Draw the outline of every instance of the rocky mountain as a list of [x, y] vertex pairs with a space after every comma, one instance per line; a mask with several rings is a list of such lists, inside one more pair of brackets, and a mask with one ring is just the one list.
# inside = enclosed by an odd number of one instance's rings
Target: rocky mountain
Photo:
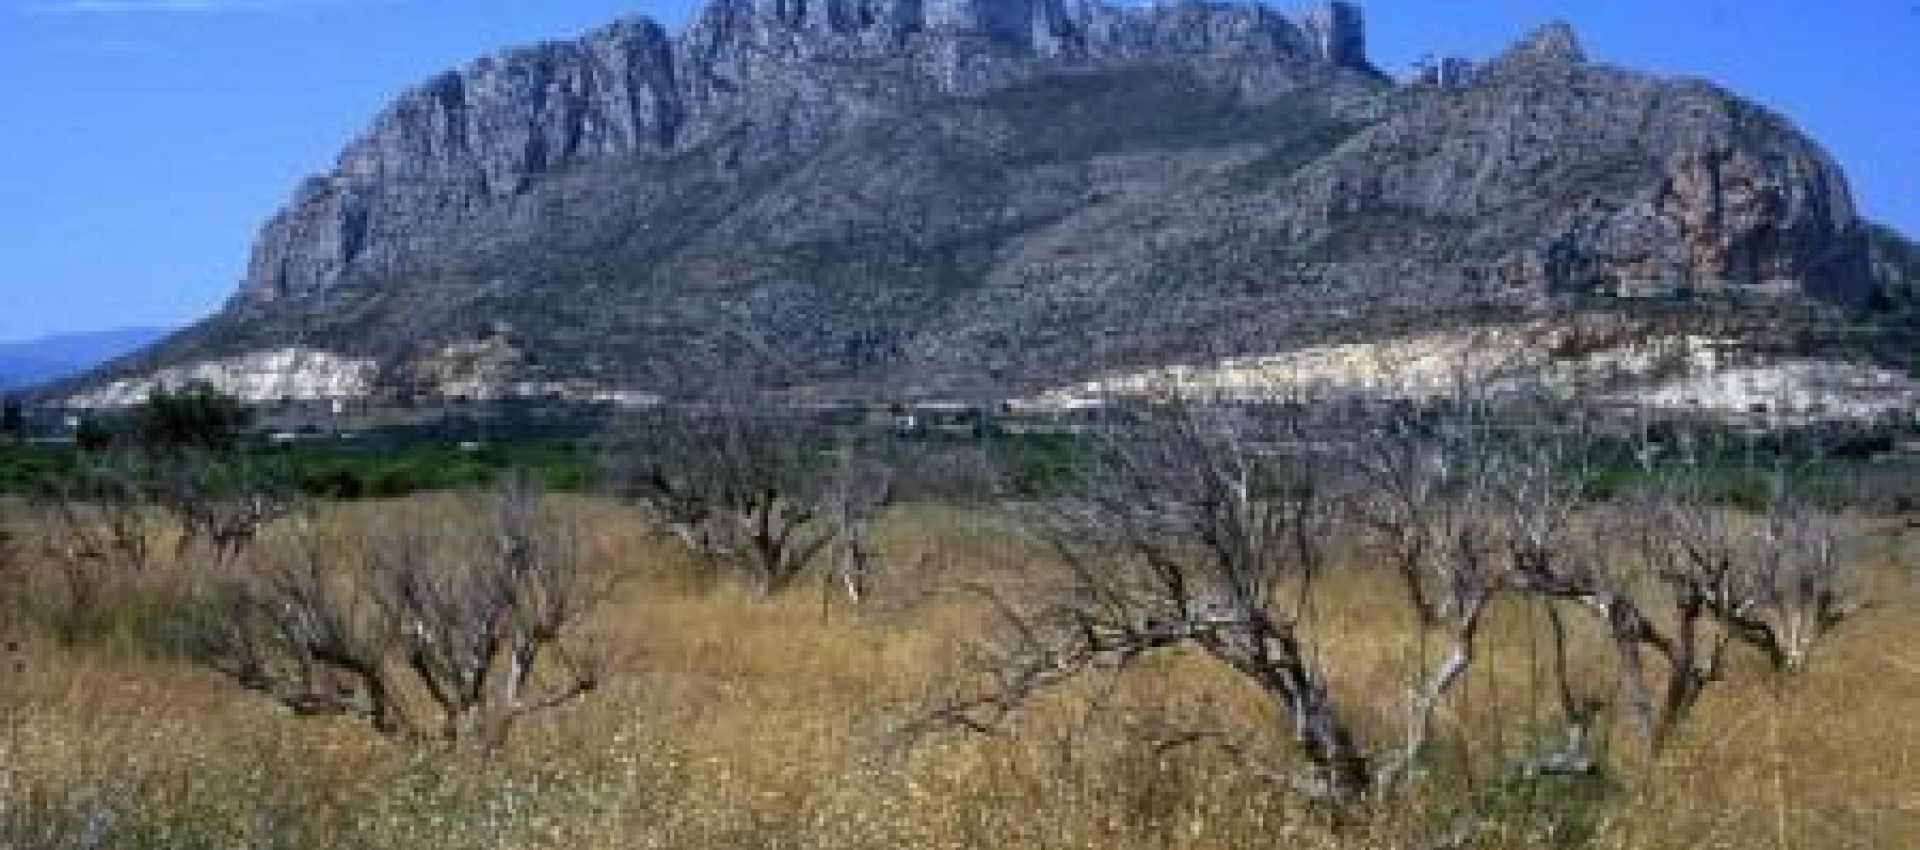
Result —
[[1527, 322], [1574, 304], [1653, 291], [1764, 292], [1846, 306], [1868, 303], [1882, 277], [1837, 165], [1787, 120], [1703, 81], [1645, 76], [1589, 59], [1570, 28], [1549, 25], [1498, 57], [1399, 83], [1370, 64], [1361, 10], [1339, 2], [1288, 14], [1256, 3], [1191, 0], [1137, 7], [1089, 0], [714, 0], [677, 36], [646, 19], [623, 20], [578, 39], [490, 55], [406, 92], [263, 229], [243, 286], [221, 313], [101, 377], [123, 378], [298, 349], [377, 368], [368, 393], [473, 386], [457, 364], [482, 363], [495, 390], [689, 394], [732, 382], [814, 397], [1005, 395], [1078, 381], [1108, 371], [1264, 355], [1461, 323]]
[[1870, 227], [1869, 237], [1876, 291], [1896, 308], [1915, 309], [1920, 307], [1920, 245], [1888, 227], [1876, 225]]

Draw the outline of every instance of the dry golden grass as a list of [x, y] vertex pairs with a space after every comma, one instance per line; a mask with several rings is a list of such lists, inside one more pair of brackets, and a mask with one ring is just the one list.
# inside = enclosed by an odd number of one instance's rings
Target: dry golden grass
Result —
[[[1433, 768], [1444, 775], [1389, 812], [1339, 824], [1206, 749], [1154, 750], [1136, 733], [1161, 718], [1217, 717], [1257, 730], [1269, 719], [1256, 697], [1198, 659], [1174, 656], [1044, 703], [1005, 737], [938, 739], [892, 759], [887, 732], [948, 670], [983, 619], [965, 605], [893, 594], [874, 611], [854, 612], [806, 589], [760, 605], [725, 585], [696, 579], [676, 552], [642, 537], [612, 508], [584, 503], [595, 562], [633, 575], [591, 625], [613, 657], [607, 685], [584, 701], [525, 722], [507, 751], [494, 757], [401, 750], [350, 723], [295, 719], [181, 661], [133, 652], [115, 640], [63, 650], [19, 620], [0, 625], [5, 639], [21, 641], [0, 675], [0, 846], [89, 846], [73, 838], [96, 832], [112, 847], [593, 848], [1131, 848], [1397, 847], [1442, 830], [1450, 807], [1472, 798], [1490, 812], [1489, 846], [1552, 846], [1581, 813], [1591, 816], [1591, 846], [1607, 848], [1920, 848], [1920, 627], [1912, 577], [1892, 553], [1910, 542], [1879, 525], [1870, 529], [1882, 604], [1842, 633], [1804, 678], [1782, 684], [1750, 664], [1710, 694], [1684, 739], [1656, 765], [1620, 757], [1614, 792], [1603, 804], [1581, 802], [1579, 789], [1525, 794], [1480, 782], [1522, 742], [1525, 720], [1549, 712], [1536, 687], [1540, 652], [1525, 613], [1507, 611], [1496, 623], [1485, 668], [1443, 719], [1449, 737]], [[1341, 698], [1389, 724], [1407, 666], [1419, 657], [1387, 585], [1357, 570], [1340, 579], [1322, 613], [1328, 652], [1342, 658]], [[920, 588], [954, 576], [989, 576], [1023, 554], [984, 521], [949, 510], [910, 510], [884, 531], [893, 559], [915, 572], [895, 584]]]

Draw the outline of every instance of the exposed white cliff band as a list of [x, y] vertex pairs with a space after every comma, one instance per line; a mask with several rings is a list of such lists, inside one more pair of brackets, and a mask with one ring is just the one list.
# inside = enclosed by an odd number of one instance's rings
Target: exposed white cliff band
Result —
[[200, 383], [246, 402], [255, 404], [283, 401], [307, 401], [363, 398], [371, 394], [378, 365], [374, 360], [349, 358], [318, 349], [292, 347], [167, 368], [146, 376], [121, 380], [66, 398], [66, 406], [79, 409], [107, 409], [138, 405], [157, 389], [174, 390]]
[[1900, 372], [1850, 363], [1809, 358], [1772, 357], [1741, 351], [1730, 341], [1689, 335], [1596, 337], [1580, 329], [1535, 324], [1442, 331], [1376, 342], [1312, 347], [1277, 355], [1228, 359], [1205, 365], [1177, 365], [1109, 375], [1015, 403], [1016, 408], [1035, 411], [1062, 411], [1096, 406], [1113, 399], [1172, 397], [1243, 401], [1340, 396], [1404, 400], [1432, 400], [1469, 388], [1476, 392], [1535, 392], [1584, 397], [1620, 405], [1726, 413], [1751, 413], [1858, 418], [1920, 411], [1920, 384]]
[[[152, 374], [124, 379], [65, 398], [64, 406], [75, 409], [110, 409], [130, 407], [147, 400], [155, 390], [175, 390], [201, 384], [249, 404], [365, 400], [377, 396], [380, 365], [376, 360], [351, 358], [318, 349], [292, 347], [162, 369]], [[467, 401], [529, 399], [635, 407], [659, 404], [659, 395], [637, 390], [607, 388], [586, 383], [528, 380], [516, 376], [520, 353], [496, 341], [444, 347], [435, 357], [411, 363], [412, 389], [428, 398]]]

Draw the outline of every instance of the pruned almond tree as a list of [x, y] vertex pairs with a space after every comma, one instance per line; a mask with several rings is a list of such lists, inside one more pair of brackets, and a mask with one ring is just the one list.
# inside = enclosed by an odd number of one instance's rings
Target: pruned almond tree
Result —
[[640, 506], [650, 525], [675, 539], [708, 564], [743, 581], [755, 597], [763, 600], [793, 586], [822, 556], [830, 554], [839, 579], [856, 601], [866, 593], [875, 554], [866, 541], [869, 526], [891, 499], [892, 474], [876, 460], [848, 449], [835, 452], [834, 435], [800, 415], [733, 404], [660, 410], [629, 421], [612, 442], [608, 456], [610, 475], [620, 493]]
[[1337, 524], [1330, 469], [1310, 452], [1285, 455], [1279, 447], [1308, 440], [1307, 415], [1299, 408], [1262, 420], [1237, 409], [1174, 403], [1113, 414], [1099, 431], [1097, 461], [1084, 471], [1077, 493], [1030, 510], [1027, 520], [1054, 555], [1058, 574], [1042, 585], [992, 597], [1004, 623], [995, 639], [982, 648], [983, 678], [931, 705], [913, 731], [949, 724], [986, 732], [1009, 720], [1022, 706], [1060, 686], [1099, 671], [1124, 670], [1167, 649], [1191, 646], [1235, 674], [1269, 701], [1304, 763], [1301, 772], [1285, 774], [1290, 785], [1317, 798], [1348, 801], [1371, 794], [1384, 779], [1378, 755], [1359, 739], [1352, 716], [1337, 705], [1331, 685], [1337, 673], [1315, 649], [1323, 624], [1312, 614]]
[[249, 567], [216, 586], [196, 629], [198, 658], [246, 689], [265, 695], [297, 714], [354, 716], [394, 739], [463, 742], [489, 749], [502, 744], [519, 718], [579, 699], [600, 683], [595, 647], [582, 633], [582, 622], [608, 586], [588, 569], [576, 532], [542, 496], [515, 478], [477, 504], [474, 525], [439, 531], [429, 518], [404, 516], [382, 523], [335, 532], [315, 517], [302, 518], [293, 533], [250, 559]]
[[34, 601], [51, 615], [53, 627], [62, 641], [72, 642], [102, 614], [102, 610], [115, 594], [125, 591], [155, 569], [157, 544], [165, 530], [164, 517], [152, 498], [150, 470], [132, 456], [115, 454], [93, 459], [67, 474], [47, 478], [30, 498], [28, 527], [37, 538], [38, 563], [52, 567], [53, 586], [40, 588]]
[[[1709, 499], [1698, 467], [1671, 461], [1642, 472], [1643, 485], [1627, 495], [1603, 500], [1594, 488], [1601, 458], [1651, 457], [1632, 437], [1591, 431], [1586, 415], [1549, 400], [1455, 396], [1422, 405], [1205, 404], [1170, 398], [1104, 413], [1072, 495], [1015, 506], [1053, 557], [1016, 588], [981, 589], [1002, 624], [978, 649], [978, 666], [907, 725], [909, 734], [950, 726], [987, 733], [1012, 721], [1025, 705], [1069, 684], [1103, 672], [1124, 671], [1176, 647], [1196, 650], [1265, 698], [1291, 744], [1293, 767], [1248, 757], [1256, 748], [1225, 740], [1228, 753], [1316, 799], [1349, 803], [1398, 793], [1413, 784], [1435, 743], [1436, 720], [1480, 663], [1486, 625], [1498, 611], [1547, 611], [1555, 647], [1551, 692], [1531, 696], [1558, 701], [1566, 724], [1506, 768], [1517, 776], [1601, 770], [1599, 722], [1610, 705], [1637, 719], [1656, 751], [1683, 729], [1702, 693], [1721, 677], [1731, 643], [1756, 648], [1782, 672], [1798, 671], [1820, 641], [1857, 609], [1857, 584], [1839, 551], [1833, 520], [1792, 494], [1792, 481], [1776, 475], [1772, 499], [1745, 514]], [[1343, 705], [1341, 683], [1369, 676], [1323, 651], [1336, 634], [1316, 615], [1336, 545], [1394, 577], [1421, 646], [1440, 649], [1412, 664], [1391, 734], [1375, 721], [1381, 704]], [[1575, 654], [1604, 657], [1617, 675], [1612, 694], [1594, 694], [1569, 659]], [[1570, 620], [1584, 615], [1598, 628], [1577, 631]], [[1539, 731], [1513, 729], [1501, 736], [1522, 741]], [[1577, 636], [1593, 634], [1601, 641], [1570, 647]]]
[[894, 472], [892, 468], [853, 448], [844, 448], [838, 452], [819, 499], [829, 537], [830, 576], [838, 582], [847, 599], [857, 605], [868, 599], [882, 566], [881, 555], [872, 538], [873, 526], [894, 498]]
[[191, 558], [205, 561], [200, 565], [220, 573], [232, 566], [258, 538], [262, 531], [287, 515], [294, 508], [293, 488], [270, 468], [240, 451], [219, 452], [181, 448], [151, 461], [152, 499], [170, 516], [177, 530], [177, 556], [183, 560]]
[[82, 453], [74, 467], [45, 474], [27, 500], [34, 519], [27, 526], [38, 539], [38, 563], [49, 566], [56, 585], [37, 594], [34, 601], [51, 614], [56, 628], [69, 641], [115, 596], [135, 589], [167, 562], [170, 542], [172, 566], [190, 581], [229, 570], [260, 534], [286, 514], [293, 502], [289, 489], [270, 470], [237, 450], [219, 451], [183, 448], [161, 452], [130, 445]]
[[1397, 786], [1425, 754], [1432, 739], [1436, 714], [1478, 660], [1483, 630], [1497, 596], [1503, 591], [1505, 526], [1498, 501], [1516, 471], [1500, 449], [1496, 409], [1489, 400], [1462, 393], [1449, 399], [1444, 412], [1404, 405], [1342, 417], [1345, 426], [1326, 434], [1337, 464], [1349, 474], [1350, 486], [1340, 491], [1342, 520], [1361, 544], [1363, 554], [1390, 569], [1422, 631], [1420, 646], [1438, 646], [1438, 658], [1413, 674], [1404, 708], [1404, 730], [1396, 753], [1379, 761], [1377, 786]]
[[[1680, 439], [1671, 458], [1640, 445], [1640, 486], [1603, 504], [1585, 505], [1566, 471], [1585, 447], [1561, 434], [1530, 440], [1519, 468], [1529, 473], [1507, 502], [1520, 534], [1515, 537], [1513, 587], [1548, 604], [1585, 612], [1611, 641], [1617, 674], [1615, 702], [1631, 715], [1647, 748], [1657, 752], [1674, 740], [1709, 687], [1724, 677], [1736, 645], [1755, 650], [1780, 674], [1800, 673], [1820, 643], [1865, 606], [1857, 559], [1845, 556], [1838, 520], [1805, 499], [1785, 462], [1777, 459], [1716, 465], [1698, 449], [1705, 438]], [[1713, 497], [1712, 481], [1736, 474], [1759, 480], [1766, 495], [1745, 510]]]

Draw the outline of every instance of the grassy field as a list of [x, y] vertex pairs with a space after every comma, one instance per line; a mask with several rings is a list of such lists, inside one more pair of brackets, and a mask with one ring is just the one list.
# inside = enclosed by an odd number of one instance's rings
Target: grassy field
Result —
[[[1710, 694], [1680, 743], [1653, 764], [1618, 746], [1608, 780], [1514, 784], [1496, 779], [1534, 717], [1544, 724], [1551, 707], [1541, 698], [1539, 625], [1524, 611], [1501, 611], [1486, 641], [1487, 661], [1449, 711], [1429, 779], [1385, 811], [1340, 817], [1297, 799], [1211, 749], [1151, 747], [1151, 729], [1208, 722], [1278, 732], [1257, 697], [1199, 659], [1176, 655], [1045, 702], [1000, 737], [942, 736], [902, 749], [891, 732], [960, 668], [985, 612], [938, 588], [1014, 576], [1032, 555], [986, 517], [927, 507], [898, 511], [881, 532], [891, 570], [876, 601], [857, 611], [819, 589], [801, 588], [764, 603], [702, 575], [676, 551], [606, 504], [581, 502], [595, 568], [627, 577], [590, 625], [610, 663], [604, 685], [586, 699], [526, 721], [504, 751], [489, 756], [394, 745], [349, 722], [296, 718], [173, 655], [154, 634], [168, 579], [118, 601], [119, 619], [76, 646], [59, 646], [20, 608], [7, 609], [0, 673], [0, 848], [122, 848], [1079, 848], [1416, 847], [1446, 832], [1455, 812], [1470, 804], [1487, 816], [1475, 846], [1645, 848], [1920, 848], [1920, 615], [1910, 560], [1920, 532], [1893, 520], [1860, 521], [1861, 557], [1872, 558], [1878, 606], [1843, 630], [1804, 677], [1781, 682], [1746, 662]], [[1358, 564], [1341, 569], [1326, 599], [1324, 652], [1346, 659], [1338, 696], [1386, 726], [1419, 643], [1380, 577]], [[337, 508], [452, 519], [435, 497]], [[1252, 739], [1285, 758], [1279, 734]]]

